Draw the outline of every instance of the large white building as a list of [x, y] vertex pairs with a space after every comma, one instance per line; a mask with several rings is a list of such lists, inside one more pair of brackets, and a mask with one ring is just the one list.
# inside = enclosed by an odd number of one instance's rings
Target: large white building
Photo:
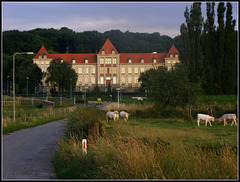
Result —
[[[108, 38], [98, 53], [83, 53], [75, 54], [77, 53], [53, 54], [49, 54], [43, 45], [33, 59], [33, 62], [37, 64], [42, 70], [42, 71], [46, 72], [47, 68], [50, 64], [50, 61], [56, 58], [60, 58], [62, 61], [66, 61], [72, 64], [72, 66], [75, 70], [78, 75], [78, 79], [76, 87], [76, 91], [81, 91], [84, 89], [90, 89], [94, 88], [96, 84], [104, 90], [110, 84], [114, 88], [119, 87], [128, 91], [136, 91], [140, 87], [140, 83], [138, 82], [138, 78], [141, 72], [143, 72], [153, 67], [160, 66], [165, 66], [169, 68], [179, 61], [179, 53], [174, 44], [167, 53], [155, 53], [157, 52], [149, 53], [119, 53]], [[44, 86], [47, 87], [47, 86], [44, 82]]]

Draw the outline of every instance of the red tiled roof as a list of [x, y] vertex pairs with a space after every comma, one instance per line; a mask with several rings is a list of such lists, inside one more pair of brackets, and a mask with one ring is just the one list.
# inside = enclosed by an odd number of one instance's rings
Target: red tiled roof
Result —
[[167, 54], [165, 58], [170, 58], [170, 54], [171, 52], [174, 56], [176, 53], [179, 54], [179, 52], [173, 44], [172, 46]]
[[[141, 63], [141, 59], [143, 58], [144, 59], [144, 63], [153, 63], [153, 59], [156, 58], [156, 63], [164, 63], [164, 58], [170, 58], [170, 53], [176, 54], [174, 53], [179, 53], [175, 46], [173, 44], [168, 53], [121, 53], [120, 56], [120, 63], [128, 63], [129, 58], [131, 58], [132, 63]], [[49, 54], [43, 45], [41, 48], [35, 56], [34, 59], [37, 59], [40, 53], [43, 57], [45, 53], [46, 54], [48, 59], [49, 58], [53, 58], [51, 59], [60, 58], [67, 62], [72, 63], [72, 60], [75, 59], [77, 64], [78, 63], [85, 63], [85, 59], [87, 58], [88, 59], [88, 63], [97, 63], [97, 54], [95, 53], [76, 53], [70, 54], [72, 53], [58, 54]], [[112, 49], [114, 49], [116, 54], [119, 54], [108, 38], [98, 53], [100, 55], [103, 48], [105, 52], [105, 54], [112, 54]]]
[[153, 63], [153, 59], [156, 58], [156, 63], [164, 63], [164, 58], [166, 54], [167, 53], [121, 53], [120, 56], [120, 63], [128, 63], [129, 58], [131, 58], [132, 63], [141, 63], [141, 59], [143, 58], [144, 59], [144, 63]]
[[109, 39], [108, 38], [98, 53], [99, 54], [103, 53], [102, 52], [102, 48], [103, 50], [104, 48], [105, 54], [112, 54], [112, 50], [114, 49], [115, 50], [115, 54], [120, 54], [118, 52]]
[[88, 59], [88, 63], [97, 63], [97, 55], [94, 53], [78, 54], [74, 53], [76, 54], [49, 54], [49, 58], [55, 59], [56, 58], [60, 58], [67, 62], [72, 63], [72, 60], [75, 59], [76, 61], [76, 63], [85, 63], [85, 59], [87, 58]]

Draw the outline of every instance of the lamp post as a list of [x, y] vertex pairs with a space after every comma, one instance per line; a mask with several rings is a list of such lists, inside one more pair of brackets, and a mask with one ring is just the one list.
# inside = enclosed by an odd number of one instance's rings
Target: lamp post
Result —
[[13, 117], [14, 123], [16, 121], [15, 112], [15, 56], [18, 54], [33, 54], [33, 52], [16, 52], [15, 54], [14, 52], [13, 59]]
[[70, 98], [72, 98], [72, 79], [70, 79]]
[[28, 98], [28, 81], [29, 77], [27, 77], [27, 86], [26, 87], [27, 91], [26, 89], [27, 95]]
[[9, 75], [7, 75], [7, 96], [9, 93]]
[[119, 109], [119, 94], [120, 88], [117, 88], [118, 94], [118, 111]]

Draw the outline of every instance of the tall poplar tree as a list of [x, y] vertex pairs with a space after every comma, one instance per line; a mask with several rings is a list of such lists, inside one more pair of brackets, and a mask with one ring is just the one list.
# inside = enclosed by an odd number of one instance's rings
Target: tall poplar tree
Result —
[[202, 69], [202, 61], [203, 59], [202, 54], [202, 50], [200, 41], [202, 29], [203, 21], [203, 19], [201, 15], [201, 3], [199, 2], [195, 2], [191, 7], [190, 13], [187, 7], [184, 13], [186, 25], [182, 24], [181, 27], [181, 35], [187, 37], [185, 44], [184, 42], [185, 56], [186, 62], [190, 70], [190, 78], [191, 82], [195, 83], [199, 81], [200, 76]]
[[206, 5], [207, 9], [206, 14], [207, 12], [207, 18], [204, 24], [203, 39], [204, 40], [203, 45], [204, 43], [203, 50], [204, 56], [203, 69], [202, 86], [206, 93], [212, 94], [216, 94], [218, 91], [216, 82], [217, 78], [218, 77], [214, 76], [218, 74], [218, 70], [216, 66], [217, 65], [216, 56], [217, 45], [216, 44], [216, 34], [214, 22], [214, 16], [215, 18], [214, 9], [215, 3], [213, 2], [211, 3], [207, 3]]
[[225, 11], [226, 9], [223, 2], [220, 2], [217, 9], [217, 20], [218, 24], [217, 31], [217, 43], [218, 47], [217, 52], [217, 58], [216, 56], [218, 71], [218, 82], [219, 88], [222, 94], [223, 90], [223, 86], [222, 82], [223, 78], [223, 73], [224, 55], [225, 57], [224, 50], [224, 41], [225, 43], [224, 36], [225, 38], [224, 31], [225, 30], [224, 17]]
[[237, 70], [236, 55], [237, 57], [236, 48], [237, 44], [235, 35], [234, 28], [236, 24], [236, 22], [232, 17], [232, 7], [231, 3], [228, 2], [227, 5], [226, 17], [225, 30], [224, 38], [225, 46], [225, 53], [223, 65], [223, 90], [224, 94], [236, 94], [237, 90]]

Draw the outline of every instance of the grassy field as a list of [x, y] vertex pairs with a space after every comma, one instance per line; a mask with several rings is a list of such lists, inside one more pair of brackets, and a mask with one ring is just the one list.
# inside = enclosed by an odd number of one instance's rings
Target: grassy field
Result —
[[205, 127], [203, 122], [198, 128], [196, 120], [187, 121], [180, 119], [169, 118], [167, 119], [130, 119], [126, 122], [121, 120], [104, 124], [105, 131], [97, 141], [88, 140], [88, 154], [83, 156], [80, 135], [70, 133], [67, 137], [62, 139], [54, 160], [54, 165], [58, 178], [71, 179], [238, 179], [238, 127], [232, 126], [225, 126], [221, 123], [213, 123], [212, 127], [209, 126]]

